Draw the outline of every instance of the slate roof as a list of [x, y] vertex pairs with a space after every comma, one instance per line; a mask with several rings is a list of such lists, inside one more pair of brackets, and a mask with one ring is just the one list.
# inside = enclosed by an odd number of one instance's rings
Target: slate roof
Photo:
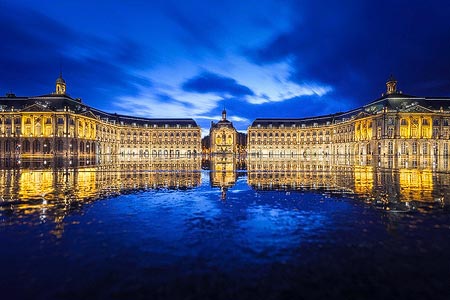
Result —
[[316, 123], [320, 125], [337, 123], [352, 118], [356, 118], [378, 113], [384, 108], [391, 110], [417, 112], [430, 112], [442, 110], [450, 111], [450, 97], [419, 97], [397, 93], [395, 94], [383, 95], [383, 96], [363, 106], [346, 112], [342, 112], [326, 115], [313, 117], [297, 118], [258, 118], [253, 121], [251, 127], [255, 127], [259, 126], [266, 127], [270, 125], [274, 127], [279, 127], [282, 125], [285, 127], [291, 127], [295, 124], [295, 127], [310, 126]]
[[67, 108], [76, 113], [99, 118], [106, 121], [111, 121], [120, 124], [132, 125], [134, 123], [137, 125], [146, 125], [152, 128], [155, 124], [158, 127], [163, 127], [167, 125], [170, 127], [174, 127], [178, 125], [181, 127], [198, 127], [197, 123], [192, 118], [178, 118], [180, 119], [170, 118], [166, 119], [160, 118], [147, 118], [130, 116], [113, 113], [109, 113], [89, 106], [81, 102], [81, 99], [73, 98], [68, 95], [49, 94], [40, 96], [24, 97], [19, 97], [12, 94], [8, 94], [4, 97], [0, 97], [0, 105], [9, 110], [13, 107], [15, 110], [26, 111], [63, 111]]
[[221, 128], [223, 127], [234, 128], [234, 127], [231, 121], [227, 120], [220, 120], [220, 121], [216, 123], [212, 122], [211, 127], [214, 128]]

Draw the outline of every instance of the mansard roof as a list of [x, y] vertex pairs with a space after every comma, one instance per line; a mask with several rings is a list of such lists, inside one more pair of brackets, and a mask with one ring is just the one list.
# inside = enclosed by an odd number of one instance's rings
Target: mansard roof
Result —
[[55, 112], [68, 110], [83, 115], [94, 118], [99, 118], [105, 121], [113, 122], [117, 124], [137, 125], [158, 126], [156, 127], [166, 126], [173, 127], [177, 126], [186, 127], [198, 127], [197, 123], [192, 118], [178, 118], [180, 119], [170, 118], [166, 119], [160, 118], [150, 118], [136, 117], [106, 112], [89, 106], [81, 102], [81, 99], [73, 98], [68, 95], [50, 94], [40, 96], [22, 97], [15, 96], [14, 94], [9, 94], [5, 97], [0, 97], [0, 105], [9, 110], [13, 108], [18, 111]]
[[366, 108], [374, 105], [389, 108], [387, 109], [403, 110], [407, 107], [414, 105], [419, 105], [425, 108], [432, 110], [440, 110], [441, 108], [445, 110], [450, 110], [450, 97], [420, 97], [414, 96], [398, 93], [395, 94], [392, 94], [383, 96], [375, 100], [364, 106]]
[[52, 110], [45, 106], [40, 103], [34, 103], [21, 109], [21, 111], [26, 112], [52, 112]]
[[279, 127], [282, 125], [285, 127], [296, 127], [337, 123], [343, 121], [353, 118], [360, 118], [374, 114], [379, 112], [386, 108], [389, 111], [428, 113], [439, 111], [441, 110], [450, 111], [450, 97], [420, 97], [397, 93], [385, 95], [361, 107], [345, 112], [341, 112], [333, 114], [314, 117], [298, 118], [256, 118], [250, 127], [256, 127], [259, 125], [263, 127], [273, 126], [274, 127]]
[[220, 121], [216, 123], [212, 122], [211, 127], [214, 128], [221, 128], [225, 127], [229, 128], [234, 129], [233, 123], [231, 121], [224, 119], [226, 120], [220, 120]]

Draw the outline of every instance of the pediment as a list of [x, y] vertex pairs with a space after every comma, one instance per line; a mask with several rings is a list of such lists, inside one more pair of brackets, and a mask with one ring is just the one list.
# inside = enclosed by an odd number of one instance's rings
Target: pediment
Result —
[[43, 105], [38, 103], [34, 103], [22, 109], [21, 112], [51, 112], [54, 110], [52, 110], [46, 106]]
[[97, 119], [97, 116], [94, 114], [89, 110], [81, 113], [80, 114], [80, 115], [85, 116], [91, 118]]
[[370, 114], [364, 111], [362, 111], [360, 112], [354, 116], [355, 119], [366, 118], [364, 117], [370, 116]]
[[421, 113], [430, 113], [434, 111], [417, 104], [415, 105], [404, 108], [401, 108], [400, 111], [403, 112]]

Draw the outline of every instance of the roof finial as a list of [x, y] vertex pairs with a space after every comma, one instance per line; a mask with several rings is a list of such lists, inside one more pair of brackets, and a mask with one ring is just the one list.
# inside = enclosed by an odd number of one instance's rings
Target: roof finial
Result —
[[397, 81], [392, 74], [391, 74], [387, 82], [386, 83], [387, 90], [386, 91], [386, 95], [395, 94], [397, 93]]
[[60, 60], [60, 72], [59, 76], [56, 81], [56, 88], [55, 93], [59, 95], [63, 95], [66, 94], [66, 85], [65, 81], [62, 77], [62, 64]]
[[225, 121], [226, 119], [226, 110], [224, 106], [222, 113], [222, 121]]

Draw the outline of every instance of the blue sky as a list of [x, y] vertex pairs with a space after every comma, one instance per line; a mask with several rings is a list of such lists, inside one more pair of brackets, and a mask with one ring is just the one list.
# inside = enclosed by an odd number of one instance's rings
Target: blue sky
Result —
[[252, 0], [204, 1], [39, 1], [1, 0], [0, 5], [0, 93], [13, 92], [19, 95], [38, 95], [52, 92], [62, 63], [68, 94], [81, 98], [87, 104], [106, 111], [148, 117], [193, 117], [206, 132], [212, 120], [218, 120], [224, 107], [237, 128], [244, 131], [256, 117], [306, 117], [348, 110], [378, 98], [385, 89], [384, 83], [391, 73], [399, 80], [399, 87], [404, 93], [422, 96], [450, 96], [450, 4], [446, 1], [327, 1]]

